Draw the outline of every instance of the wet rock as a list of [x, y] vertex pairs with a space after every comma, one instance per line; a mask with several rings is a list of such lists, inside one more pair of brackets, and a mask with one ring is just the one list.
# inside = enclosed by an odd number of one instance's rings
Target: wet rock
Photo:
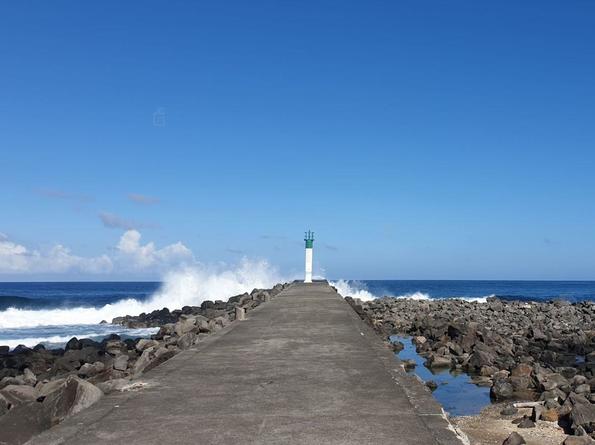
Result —
[[406, 359], [402, 361], [404, 368], [408, 371], [412, 370], [416, 367], [416, 363], [414, 360], [410, 359]]
[[391, 344], [394, 352], [399, 352], [403, 350], [405, 346], [404, 345], [403, 343], [399, 341], [396, 341]]
[[438, 388], [438, 384], [434, 381], [433, 380], [429, 380], [425, 382], [425, 384], [432, 392], [434, 391]]
[[526, 444], [526, 442], [523, 437], [519, 434], [515, 432], [513, 432], [503, 441], [502, 445], [521, 445]]

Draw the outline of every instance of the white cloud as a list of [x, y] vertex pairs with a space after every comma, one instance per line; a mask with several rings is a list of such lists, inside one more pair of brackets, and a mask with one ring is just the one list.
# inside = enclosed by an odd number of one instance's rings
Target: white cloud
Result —
[[140, 241], [141, 235], [137, 230], [128, 230], [121, 237], [116, 247], [115, 254], [109, 256], [105, 254], [94, 257], [83, 257], [75, 255], [65, 246], [58, 244], [45, 251], [35, 250], [11, 241], [5, 236], [0, 236], [0, 274], [54, 274], [70, 272], [79, 272], [91, 274], [105, 274], [113, 271], [124, 272], [129, 270], [138, 271], [151, 271], [162, 272], [179, 265], [189, 265], [195, 263], [192, 252], [180, 242], [168, 245], [160, 249], [156, 248], [153, 242], [142, 245]]
[[69, 249], [59, 244], [56, 245], [46, 252], [42, 252], [37, 250], [29, 250], [24, 246], [10, 241], [6, 238], [0, 238], [0, 273], [59, 273], [71, 271], [77, 271], [91, 273], [104, 273], [112, 271], [112, 260], [106, 255], [88, 258], [77, 256], [72, 254]]
[[189, 249], [180, 242], [175, 243], [164, 247], [160, 249], [156, 248], [153, 242], [142, 245], [140, 241], [142, 235], [136, 230], [128, 230], [121, 237], [117, 247], [121, 257], [127, 263], [136, 269], [143, 269], [162, 266], [168, 266], [191, 263], [194, 262], [193, 254]]

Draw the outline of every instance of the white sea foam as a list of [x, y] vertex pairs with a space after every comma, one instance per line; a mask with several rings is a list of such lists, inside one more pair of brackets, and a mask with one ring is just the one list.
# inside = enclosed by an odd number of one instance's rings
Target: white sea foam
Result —
[[473, 302], [485, 303], [489, 297], [493, 297], [493, 295], [478, 297], [464, 297], [458, 296], [434, 298], [430, 295], [426, 293], [417, 291], [400, 295], [393, 295], [385, 293], [381, 295], [376, 295], [370, 292], [362, 282], [355, 280], [339, 280], [331, 283], [343, 297], [350, 296], [364, 301], [368, 301], [385, 296], [394, 298], [418, 300], [430, 300], [442, 298], [457, 299]]
[[334, 286], [343, 297], [349, 296], [353, 298], [357, 298], [363, 301], [370, 301], [378, 297], [365, 289], [363, 283], [358, 281], [346, 280], [340, 280], [329, 283]]
[[276, 268], [272, 267], [267, 261], [261, 260], [256, 261], [244, 259], [239, 265], [231, 269], [213, 266], [193, 266], [170, 272], [164, 277], [163, 284], [156, 293], [144, 302], [132, 298], [119, 301], [99, 307], [80, 307], [59, 309], [36, 310], [9, 308], [0, 312], [0, 329], [38, 326], [99, 324], [102, 320], [110, 321], [117, 316], [138, 314], [164, 308], [175, 309], [188, 305], [199, 305], [206, 300], [226, 299], [231, 296], [258, 288], [267, 288], [283, 281]]

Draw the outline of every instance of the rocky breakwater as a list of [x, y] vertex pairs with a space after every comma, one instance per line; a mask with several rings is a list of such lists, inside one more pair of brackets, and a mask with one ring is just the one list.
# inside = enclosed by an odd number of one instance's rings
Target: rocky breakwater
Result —
[[270, 289], [256, 289], [251, 292], [232, 297], [225, 301], [205, 301], [199, 306], [189, 306], [171, 311], [166, 308], [135, 316], [116, 317], [111, 323], [132, 327], [159, 327], [159, 331], [150, 338], [132, 339], [122, 339], [114, 334], [98, 342], [88, 339], [71, 338], [63, 349], [46, 349], [42, 344], [31, 348], [19, 346], [11, 350], [5, 346], [0, 346], [0, 444], [23, 444], [34, 435], [93, 404], [105, 394], [115, 391], [127, 391], [138, 387], [136, 380], [148, 371], [235, 321], [238, 313], [245, 313], [268, 301], [289, 285], [279, 284]]
[[[530, 427], [537, 421], [557, 422], [569, 434], [580, 437], [581, 443], [590, 443], [595, 434], [595, 304], [588, 302], [570, 304], [564, 301], [540, 302], [504, 301], [491, 297], [484, 303], [456, 299], [422, 300], [383, 298], [367, 302], [345, 297], [356, 312], [385, 338], [394, 334], [411, 336], [418, 352], [426, 358], [426, 366], [433, 368], [446, 368], [462, 370], [471, 375], [476, 383], [491, 386], [491, 397], [496, 401], [509, 400], [533, 400], [533, 411], [530, 418], [514, 419], [521, 427]], [[510, 406], [502, 415], [514, 415], [516, 409]], [[569, 444], [580, 438], [569, 437]]]

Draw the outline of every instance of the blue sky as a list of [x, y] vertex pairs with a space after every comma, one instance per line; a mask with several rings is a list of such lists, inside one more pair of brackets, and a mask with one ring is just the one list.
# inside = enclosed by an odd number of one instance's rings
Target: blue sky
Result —
[[[332, 278], [487, 279], [595, 279], [595, 27], [595, 3], [589, 0], [560, 1], [342, 1], [302, 2], [293, 1], [213, 2], [37, 2], [5, 4], [0, 19], [0, 280], [55, 279], [151, 279], [189, 257], [194, 261], [235, 263], [242, 257], [265, 258], [287, 275], [302, 269], [303, 230], [315, 230], [316, 267]], [[143, 255], [149, 256], [150, 268], [141, 265]], [[126, 259], [139, 264], [128, 268]]]

